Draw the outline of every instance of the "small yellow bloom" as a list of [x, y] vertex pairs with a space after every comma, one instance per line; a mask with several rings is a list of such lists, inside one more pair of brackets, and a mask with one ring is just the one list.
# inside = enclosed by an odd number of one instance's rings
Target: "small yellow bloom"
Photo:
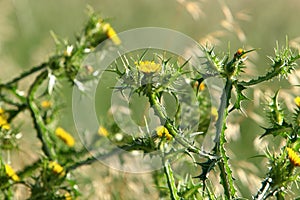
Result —
[[193, 86], [195, 90], [196, 89], [198, 91], [204, 91], [205, 90], [205, 86], [204, 82], [201, 82], [199, 86], [199, 81], [195, 81]]
[[65, 171], [63, 167], [61, 165], [54, 161], [50, 161], [48, 166], [53, 172], [54, 173], [60, 176], [61, 177], [65, 176]]
[[161, 71], [161, 65], [156, 63], [153, 61], [141, 61], [139, 62], [135, 62], [136, 65], [138, 69], [142, 72], [146, 74], [155, 73]]
[[16, 182], [20, 181], [19, 177], [18, 176], [15, 172], [10, 165], [6, 164], [5, 165], [5, 170], [8, 177], [12, 179], [12, 180]]
[[72, 200], [72, 197], [70, 193], [68, 192], [67, 192], [64, 194], [65, 200]]
[[55, 131], [56, 136], [59, 138], [66, 144], [70, 147], [73, 147], [75, 143], [75, 141], [71, 134], [70, 134], [63, 129], [64, 128], [58, 127]]
[[166, 137], [167, 140], [171, 140], [172, 138], [172, 136], [167, 129], [167, 128], [164, 127], [164, 126], [160, 126], [156, 128], [156, 132], [159, 138], [160, 137], [164, 137], [162, 136]]
[[201, 90], [199, 91], [203, 91], [205, 88], [205, 84], [202, 82], [200, 85], [199, 89]]
[[211, 110], [211, 115], [214, 117], [218, 117], [218, 109], [216, 107], [212, 107]]
[[294, 100], [295, 104], [299, 107], [300, 107], [300, 96], [297, 96]]
[[287, 147], [286, 149], [287, 149], [289, 159], [291, 163], [295, 166], [300, 166], [300, 158], [297, 154], [293, 149]]
[[110, 38], [113, 42], [115, 45], [119, 45], [121, 44], [121, 40], [120, 39], [113, 28], [111, 26], [109, 23], [105, 23], [103, 27], [103, 29], [106, 33], [108, 38]]
[[165, 136], [167, 140], [171, 140], [172, 139], [172, 135], [171, 134], [170, 135], [168, 131], [166, 134], [165, 132]]
[[98, 133], [101, 137], [102, 136], [106, 137], [110, 134], [109, 133], [105, 127], [101, 126], [99, 126]]
[[10, 129], [10, 126], [7, 120], [8, 119], [8, 115], [6, 113], [4, 109], [0, 108], [0, 128], [8, 130]]
[[41, 102], [41, 107], [46, 109], [51, 107], [52, 105], [53, 104], [49, 101], [45, 100]]

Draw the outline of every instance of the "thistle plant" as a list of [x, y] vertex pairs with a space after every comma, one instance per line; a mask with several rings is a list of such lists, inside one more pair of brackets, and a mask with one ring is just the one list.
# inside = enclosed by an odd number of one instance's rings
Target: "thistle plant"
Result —
[[[32, 126], [41, 145], [38, 159], [29, 165], [17, 171], [13, 169], [14, 161], [0, 156], [0, 182], [1, 196], [5, 199], [13, 199], [16, 186], [22, 185], [30, 191], [26, 199], [76, 199], [82, 195], [78, 189], [78, 182], [74, 174], [79, 168], [117, 155], [120, 163], [125, 164], [127, 152], [141, 154], [143, 158], [158, 158], [160, 167], [151, 173], [160, 199], [242, 199], [241, 194], [236, 186], [236, 181], [227, 148], [227, 121], [234, 111], [242, 111], [242, 101], [249, 101], [245, 93], [251, 87], [276, 78], [283, 79], [289, 76], [297, 66], [296, 61], [300, 58], [300, 54], [292, 51], [287, 43], [282, 49], [277, 45], [274, 56], [270, 57], [271, 63], [268, 73], [252, 78], [245, 78], [246, 60], [255, 49], [237, 49], [233, 55], [226, 53], [217, 55], [214, 48], [203, 46], [196, 47], [204, 54], [194, 57], [203, 63], [197, 66], [182, 57], [163, 50], [148, 48], [122, 55], [104, 71], [98, 72], [93, 65], [83, 65], [88, 55], [99, 50], [121, 47], [123, 42], [109, 23], [91, 11], [89, 20], [73, 44], [53, 34], [58, 50], [46, 61], [7, 82], [0, 82], [0, 139], [2, 152], [10, 153], [21, 145], [18, 141], [23, 126], [17, 123], [17, 117], [23, 113], [28, 112], [32, 121]], [[100, 119], [101, 123], [91, 139], [87, 138], [88, 146], [82, 146], [77, 138], [59, 123], [59, 114], [62, 108], [59, 84], [65, 81], [82, 91], [83, 97], [87, 97], [85, 84], [93, 84], [99, 73], [111, 74], [118, 83], [109, 85], [111, 92], [118, 93], [130, 102], [134, 97], [143, 98], [146, 103], [137, 107], [144, 112], [140, 120], [139, 130], [132, 130], [134, 134], [127, 134], [109, 112]], [[299, 146], [300, 97], [295, 97], [295, 108], [291, 119], [280, 102], [278, 90], [266, 105], [267, 113], [265, 117], [269, 120], [269, 127], [264, 127], [264, 133], [261, 137], [273, 136], [282, 139], [283, 145], [276, 151], [266, 149], [264, 157], [268, 160], [266, 176], [262, 179], [261, 187], [252, 198], [261, 200], [270, 198], [283, 199], [292, 193], [292, 187], [298, 183], [300, 161]], [[210, 101], [208, 79], [215, 78], [224, 83], [217, 108]], [[33, 76], [32, 82], [25, 92], [20, 91], [20, 81]], [[92, 156], [91, 152], [103, 147], [107, 142], [114, 144], [113, 148], [108, 148]], [[210, 148], [205, 148], [204, 141], [208, 135], [213, 135]], [[222, 186], [221, 194], [216, 191], [216, 185]], [[97, 46], [105, 40], [109, 40], [107, 45]], [[211, 178], [211, 174], [217, 174], [218, 180]], [[88, 135], [84, 130], [78, 135]], [[209, 129], [210, 123], [215, 128]], [[207, 72], [203, 73], [203, 66]], [[111, 105], [110, 111], [115, 108]], [[129, 113], [134, 112], [133, 107]]]

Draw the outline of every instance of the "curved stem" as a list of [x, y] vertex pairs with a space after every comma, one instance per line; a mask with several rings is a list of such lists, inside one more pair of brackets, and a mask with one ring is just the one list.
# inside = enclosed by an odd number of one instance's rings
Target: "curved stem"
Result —
[[170, 196], [172, 200], [179, 200], [180, 198], [177, 193], [177, 189], [175, 184], [175, 180], [173, 175], [173, 171], [169, 162], [169, 161], [164, 159], [164, 156], [162, 159], [164, 166], [164, 172], [166, 176], [167, 180], [168, 187], [170, 190]]
[[27, 77], [27, 76], [31, 75], [36, 72], [41, 70], [47, 67], [48, 63], [46, 62], [44, 63], [42, 63], [42, 64], [32, 68], [28, 71], [26, 71], [22, 73], [17, 77], [16, 77], [10, 81], [4, 84], [0, 84], [0, 88], [3, 87], [8, 87], [15, 83], [16, 83], [22, 79]]
[[38, 139], [41, 141], [42, 145], [42, 149], [46, 156], [47, 156], [51, 159], [55, 153], [50, 149], [49, 144], [50, 143], [49, 139], [47, 135], [47, 129], [44, 124], [42, 117], [39, 112], [39, 108], [37, 106], [34, 101], [35, 97], [35, 94], [40, 85], [45, 81], [49, 73], [45, 70], [37, 76], [36, 80], [34, 82], [31, 86], [28, 93], [27, 101], [28, 107], [30, 111], [32, 119], [33, 119], [34, 127], [36, 130]]
[[186, 147], [189, 152], [192, 152], [206, 157], [209, 156], [209, 155], [205, 153], [196, 147], [192, 145], [184, 138], [179, 135], [178, 132], [170, 120], [167, 116], [163, 111], [162, 107], [160, 104], [156, 93], [152, 91], [152, 88], [149, 88], [147, 94], [146, 94], [149, 100], [149, 102], [151, 106], [154, 110], [155, 114], [160, 118], [161, 123], [164, 122], [164, 125], [177, 142], [183, 146]]
[[221, 183], [224, 189], [224, 192], [227, 199], [229, 199], [235, 196], [236, 190], [234, 186], [231, 168], [230, 167], [228, 161], [228, 159], [224, 145], [226, 144], [225, 132], [226, 128], [226, 121], [228, 114], [229, 101], [231, 97], [232, 84], [232, 80], [229, 78], [227, 78], [224, 90], [221, 97], [220, 102], [221, 100], [220, 105], [218, 111], [218, 118], [216, 122], [216, 135], [214, 140], [215, 142], [215, 146], [214, 148], [215, 154], [221, 158], [218, 164], [220, 171]]

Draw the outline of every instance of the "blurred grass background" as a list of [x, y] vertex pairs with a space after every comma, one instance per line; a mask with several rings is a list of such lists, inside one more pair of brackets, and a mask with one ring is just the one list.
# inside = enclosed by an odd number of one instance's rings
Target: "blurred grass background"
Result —
[[[63, 38], [69, 38], [72, 42], [76, 33], [80, 31], [87, 18], [85, 6], [90, 5], [105, 18], [109, 19], [114, 28], [119, 32], [138, 27], [156, 26], [173, 29], [181, 32], [200, 42], [205, 42], [209, 40], [215, 45], [217, 51], [227, 51], [229, 45], [232, 53], [239, 47], [252, 48], [258, 48], [258, 51], [250, 55], [249, 69], [246, 70], [251, 74], [266, 72], [268, 60], [266, 55], [273, 55], [276, 39], [281, 45], [285, 45], [286, 35], [297, 46], [297, 38], [300, 34], [299, 24], [300, 12], [300, 2], [296, 0], [275, 1], [267, 0], [254, 1], [250, 0], [237, 1], [179, 0], [83, 0], [54, 0], [50, 1], [42, 0], [37, 1], [31, 0], [0, 0], [0, 63], [1, 69], [0, 80], [5, 81], [10, 79], [27, 69], [47, 59], [55, 49], [54, 42], [50, 34], [51, 30]], [[250, 198], [251, 193], [259, 186], [259, 179], [255, 176], [246, 176], [244, 172], [256, 173], [261, 179], [266, 171], [264, 159], [248, 159], [258, 154], [254, 142], [261, 144], [255, 139], [264, 132], [259, 126], [268, 124], [259, 117], [264, 114], [260, 91], [267, 91], [270, 86], [272, 90], [281, 87], [289, 89], [289, 82], [272, 81], [248, 92], [249, 98], [258, 100], [243, 104], [244, 109], [250, 113], [247, 118], [239, 113], [233, 113], [228, 131], [232, 133], [231, 142], [227, 149], [233, 154], [232, 165], [237, 169], [236, 176], [239, 187], [243, 196]], [[79, 179], [79, 186], [85, 191], [84, 195], [86, 199], [141, 199], [158, 199], [150, 174], [127, 174], [109, 169], [100, 164], [96, 164], [91, 167], [85, 167], [77, 175]], [[76, 134], [72, 120], [71, 107], [71, 88], [66, 88], [65, 96], [67, 104], [66, 112], [61, 117], [63, 125], [70, 128]], [[34, 138], [35, 134], [28, 128], [23, 131], [24, 140]], [[287, 91], [286, 102], [291, 103], [292, 95], [299, 95], [300, 91]], [[25, 148], [30, 148], [30, 141], [28, 146], [21, 146], [21, 151], [31, 152]], [[93, 177], [91, 183], [95, 187], [93, 191], [87, 183], [91, 177]], [[250, 190], [247, 185], [247, 181], [255, 187]], [[20, 154], [16, 153], [15, 159], [20, 159]], [[281, 141], [274, 141], [277, 145]], [[268, 138], [271, 142], [273, 138]]]

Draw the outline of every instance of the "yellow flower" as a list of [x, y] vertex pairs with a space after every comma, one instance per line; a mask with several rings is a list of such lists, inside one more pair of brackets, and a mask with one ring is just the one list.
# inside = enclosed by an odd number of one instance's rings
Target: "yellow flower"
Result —
[[162, 136], [166, 137], [167, 140], [171, 140], [172, 138], [172, 136], [167, 129], [167, 128], [164, 127], [164, 126], [160, 126], [156, 128], [156, 132], [159, 138], [160, 137], [164, 137]]
[[200, 87], [200, 91], [203, 91], [205, 88], [205, 84], [203, 82], [201, 83], [199, 89]]
[[194, 86], [195, 89], [202, 91], [205, 89], [205, 85], [202, 81], [199, 87], [199, 82], [197, 81], [195, 81]]
[[286, 149], [287, 149], [289, 159], [291, 163], [295, 166], [300, 166], [300, 158], [295, 151], [290, 148], [287, 147]]
[[161, 65], [156, 63], [153, 61], [141, 61], [139, 62], [135, 62], [136, 65], [138, 69], [142, 72], [146, 74], [155, 73], [161, 71]]
[[100, 126], [98, 130], [98, 134], [101, 136], [107, 137], [109, 134], [109, 133], [105, 127], [101, 126]]
[[212, 107], [211, 110], [211, 115], [214, 117], [218, 117], [218, 109], [216, 107]]
[[72, 197], [70, 193], [68, 192], [67, 192], [64, 194], [65, 200], [72, 200]]
[[12, 179], [12, 180], [16, 182], [20, 181], [19, 177], [18, 176], [15, 172], [10, 165], [6, 164], [5, 165], [5, 170], [8, 177]]
[[117, 45], [121, 44], [121, 40], [120, 39], [113, 28], [111, 26], [109, 23], [105, 23], [103, 27], [103, 29], [106, 33], [107, 37], [111, 39], [115, 45]]
[[73, 147], [75, 143], [75, 141], [71, 134], [70, 134], [63, 129], [64, 128], [58, 127], [55, 131], [56, 136], [58, 137], [66, 144], [70, 147]]
[[170, 135], [168, 131], [165, 135], [165, 136], [167, 140], [171, 140], [172, 139], [172, 135], [171, 134]]
[[0, 108], [0, 128], [8, 130], [10, 129], [10, 126], [8, 122], [7, 123], [8, 116], [5, 111], [4, 109]]
[[297, 96], [294, 100], [295, 104], [299, 107], [300, 107], [300, 96]]
[[53, 104], [49, 101], [45, 100], [41, 102], [41, 107], [46, 109], [51, 107], [52, 105]]
[[50, 161], [48, 166], [52, 171], [54, 173], [60, 176], [61, 177], [65, 176], [65, 171], [63, 167], [61, 165], [54, 161]]

